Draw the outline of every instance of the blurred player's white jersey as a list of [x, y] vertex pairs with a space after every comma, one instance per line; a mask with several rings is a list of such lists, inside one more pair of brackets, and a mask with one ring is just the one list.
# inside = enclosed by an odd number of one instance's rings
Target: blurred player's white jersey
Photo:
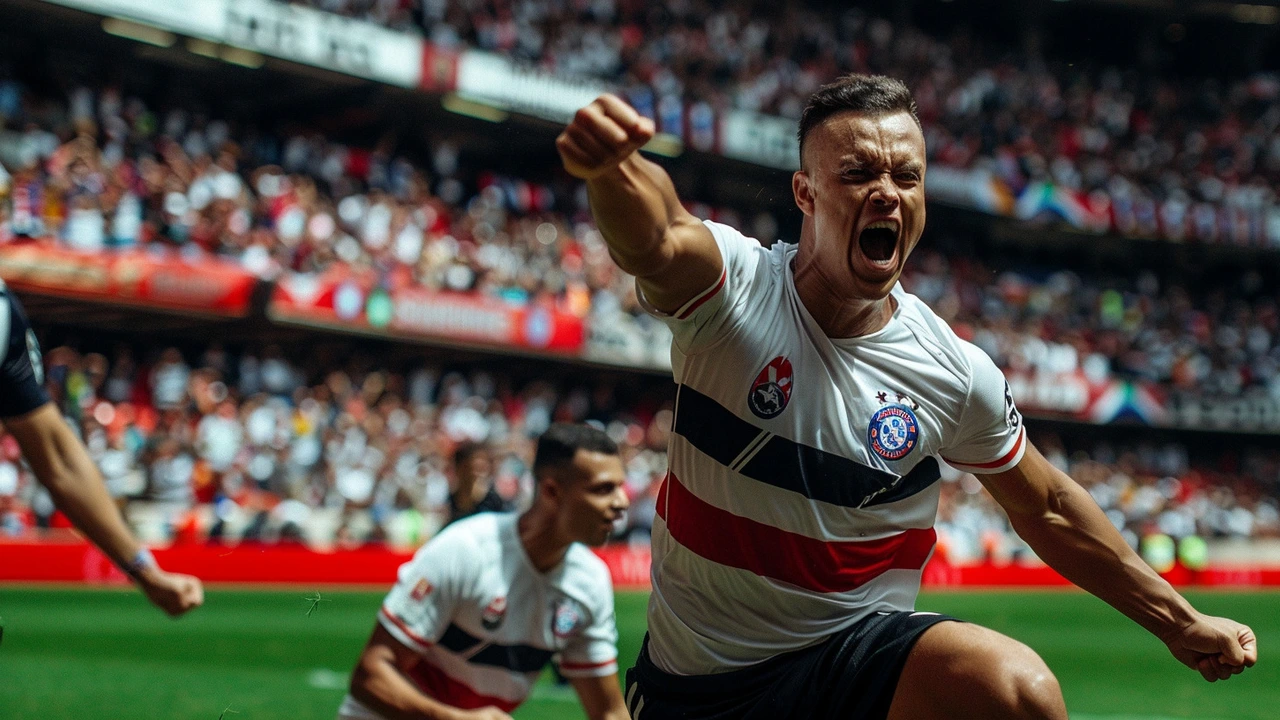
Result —
[[[398, 579], [379, 612], [379, 623], [402, 644], [420, 654], [423, 660], [410, 672], [410, 679], [431, 697], [458, 708], [471, 709], [493, 705], [509, 712], [526, 698], [539, 672], [557, 654], [561, 671], [566, 677], [594, 677], [616, 673], [616, 632], [611, 580], [606, 565], [584, 545], [571, 544], [562, 564], [545, 575], [534, 568], [518, 536], [516, 513], [484, 513], [450, 525], [400, 568]], [[339, 711], [339, 718], [375, 719], [380, 716], [348, 695]]]
[[966, 472], [998, 472], [1016, 465], [1026, 448], [1022, 423], [1001, 372], [981, 350], [962, 340], [922, 302], [898, 286], [892, 291], [898, 307], [887, 326], [869, 336], [829, 339], [803, 306], [795, 289], [791, 264], [798, 248], [780, 242], [768, 250], [729, 227], [707, 222], [724, 258], [725, 272], [719, 283], [670, 316], [648, 308], [671, 327], [673, 372], [678, 388], [675, 426], [670, 445], [669, 473], [659, 496], [653, 535], [653, 590], [648, 615], [650, 656], [663, 671], [685, 675], [723, 672], [819, 642], [875, 611], [912, 610], [924, 568], [934, 546], [941, 457]]

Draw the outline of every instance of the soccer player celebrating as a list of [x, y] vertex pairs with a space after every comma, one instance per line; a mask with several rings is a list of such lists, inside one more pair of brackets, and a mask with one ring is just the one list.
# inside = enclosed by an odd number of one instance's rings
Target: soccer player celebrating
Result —
[[628, 680], [626, 699], [634, 720], [1032, 718], [1068, 718], [1058, 682], [1033, 650], [992, 630], [913, 610], [922, 570], [934, 547], [940, 458], [977, 476], [1006, 511], [1016, 532], [1051, 566], [1162, 639], [1176, 658], [1211, 680], [1227, 678], [1256, 662], [1255, 634], [1240, 623], [1199, 613], [1133, 553], [1086, 492], [1031, 447], [1003, 376], [991, 360], [897, 283], [925, 225], [925, 143], [910, 91], [888, 77], [851, 75], [818, 90], [806, 105], [799, 127], [801, 169], [792, 176], [793, 195], [804, 216], [799, 246], [778, 241], [767, 249], [729, 226], [697, 220], [683, 208], [665, 171], [636, 152], [654, 133], [653, 124], [616, 97], [604, 95], [578, 112], [556, 142], [566, 170], [586, 183], [594, 216], [618, 266], [635, 276], [644, 306], [673, 330], [672, 362], [678, 390], [669, 472], [657, 501], [647, 642]]
[[587, 426], [555, 424], [539, 439], [533, 469], [536, 485], [532, 507], [524, 514], [482, 513], [449, 525], [400, 568], [398, 581], [385, 600], [372, 635], [356, 665], [348, 694], [338, 712], [340, 720], [406, 719], [455, 720], [509, 720], [508, 713], [524, 701], [540, 671], [557, 654], [561, 672], [569, 678], [591, 720], [626, 720], [628, 716], [617, 679], [616, 644], [612, 585], [607, 567], [586, 546], [601, 546], [628, 505], [623, 467], [617, 446], [603, 432]]
[[39, 481], [47, 488], [56, 506], [117, 565], [128, 574], [152, 603], [175, 618], [203, 603], [203, 588], [198, 578], [161, 571], [151, 553], [132, 536], [83, 444], [70, 428], [43, 389], [43, 369], [39, 346], [20, 304], [0, 280], [0, 420], [18, 444]]

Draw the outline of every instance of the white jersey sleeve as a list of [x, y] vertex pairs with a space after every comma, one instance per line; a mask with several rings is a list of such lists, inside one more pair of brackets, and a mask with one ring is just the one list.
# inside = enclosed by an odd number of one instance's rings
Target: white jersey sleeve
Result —
[[724, 270], [719, 280], [673, 313], [664, 313], [648, 303], [637, 284], [637, 295], [641, 304], [647, 312], [663, 321], [672, 330], [674, 342], [682, 353], [690, 355], [709, 348], [722, 338], [742, 319], [750, 289], [757, 279], [757, 270], [764, 253], [759, 241], [747, 237], [732, 227], [709, 221], [704, 221], [716, 242], [723, 260]]
[[598, 603], [592, 610], [591, 623], [569, 641], [560, 656], [560, 671], [566, 677], [602, 677], [617, 673], [617, 635], [612, 590], [610, 586], [606, 592], [597, 593]]
[[465, 590], [467, 559], [471, 554], [468, 539], [464, 533], [445, 531], [417, 551], [412, 559], [399, 568], [397, 582], [385, 599], [378, 616], [379, 623], [394, 637], [405, 646], [422, 653], [439, 640], [452, 621], [458, 600]]
[[942, 450], [942, 458], [961, 471], [982, 474], [1003, 472], [1017, 466], [1026, 450], [1025, 430], [1021, 416], [1015, 405], [1008, 383], [993, 361], [980, 348], [965, 342], [963, 348], [971, 368], [968, 391], [961, 411], [959, 425], [955, 439]]

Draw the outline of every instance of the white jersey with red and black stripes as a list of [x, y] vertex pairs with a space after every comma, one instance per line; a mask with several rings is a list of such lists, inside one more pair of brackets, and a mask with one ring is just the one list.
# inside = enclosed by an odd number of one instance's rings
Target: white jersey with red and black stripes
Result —
[[[525, 700], [545, 664], [557, 657], [561, 673], [570, 678], [606, 676], [617, 672], [613, 591], [608, 568], [587, 546], [572, 544], [561, 565], [544, 574], [533, 567], [518, 536], [516, 513], [483, 513], [448, 526], [400, 567], [398, 580], [381, 607], [377, 621], [397, 640], [423, 657], [409, 678], [431, 697], [462, 710], [494, 706], [509, 712]], [[375, 720], [379, 715], [347, 695], [337, 716], [345, 720]]]
[[941, 459], [962, 470], [979, 473], [1001, 472], [1019, 463], [1025, 448], [1025, 432], [1002, 373], [982, 351], [961, 339], [921, 301], [898, 286], [892, 292], [897, 307], [888, 325], [870, 336], [829, 339], [800, 302], [791, 272], [796, 246], [779, 242], [767, 249], [728, 226], [706, 222], [722, 253], [726, 270], [718, 282], [671, 316], [649, 308], [673, 329], [673, 373], [678, 385], [676, 416], [669, 452], [669, 472], [659, 497], [653, 536], [653, 586], [648, 615], [651, 660], [665, 672], [688, 675], [728, 671], [819, 642], [874, 612], [913, 610], [923, 568], [934, 548]]

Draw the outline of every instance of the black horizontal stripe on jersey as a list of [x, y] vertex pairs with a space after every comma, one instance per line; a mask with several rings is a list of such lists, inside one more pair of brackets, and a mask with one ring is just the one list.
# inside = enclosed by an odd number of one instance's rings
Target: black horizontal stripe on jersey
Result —
[[481, 645], [485, 646], [467, 658], [468, 662], [502, 668], [521, 673], [539, 672], [550, 660], [555, 652], [526, 645], [513, 645], [487, 644], [482, 640], [471, 635], [454, 624], [450, 624], [437, 644], [460, 655], [464, 655]]
[[801, 494], [810, 499], [850, 508], [873, 506], [905, 499], [927, 488], [940, 478], [940, 466], [933, 456], [925, 457], [904, 476], [867, 466], [845, 457], [774, 435], [766, 440], [741, 468], [732, 468], [734, 462], [764, 431], [738, 416], [711, 398], [686, 385], [680, 385], [677, 398], [675, 431], [703, 454], [751, 479]]

